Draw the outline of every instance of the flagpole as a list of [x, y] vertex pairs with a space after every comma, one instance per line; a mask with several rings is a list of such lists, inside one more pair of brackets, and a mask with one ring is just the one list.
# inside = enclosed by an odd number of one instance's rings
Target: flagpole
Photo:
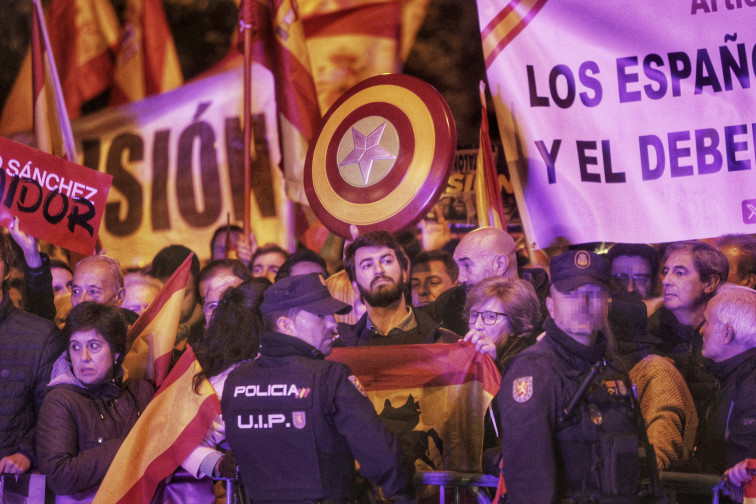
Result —
[[244, 102], [243, 106], [244, 124], [243, 128], [244, 142], [244, 205], [243, 230], [245, 243], [249, 243], [251, 232], [250, 220], [251, 216], [251, 161], [253, 153], [251, 115], [252, 85], [252, 40], [258, 29], [256, 0], [242, 0], [239, 12], [240, 31], [243, 37], [244, 51]]
[[60, 126], [68, 160], [73, 162], [77, 162], [78, 156], [63, 95], [53, 54], [51, 44], [49, 38], [43, 11], [40, 0], [32, 0], [33, 4], [45, 47], [46, 56], [47, 62], [50, 66], [53, 82], [53, 86], [56, 97], [57, 112], [61, 122]]

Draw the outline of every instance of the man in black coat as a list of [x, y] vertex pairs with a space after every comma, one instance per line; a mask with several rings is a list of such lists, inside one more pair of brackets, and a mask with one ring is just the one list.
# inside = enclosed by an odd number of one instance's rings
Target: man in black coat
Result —
[[716, 378], [719, 384], [714, 405], [704, 419], [700, 446], [696, 458], [702, 471], [721, 473], [746, 458], [756, 458], [756, 290], [731, 284], [722, 284], [707, 305], [704, 316], [702, 355], [712, 361], [707, 363], [707, 368]]
[[385, 429], [359, 382], [345, 364], [323, 360], [331, 351], [336, 330], [333, 313], [347, 313], [351, 307], [331, 297], [320, 274], [289, 276], [266, 289], [261, 307], [268, 331], [261, 336], [259, 358], [241, 365], [230, 374], [225, 384], [222, 403], [227, 439], [239, 463], [240, 473], [250, 498], [255, 502], [347, 502], [352, 497], [356, 458], [360, 465], [360, 473], [381, 487], [387, 497], [396, 496], [396, 502], [410, 501], [414, 495], [411, 473], [400, 452], [396, 438]]
[[[41, 404], [54, 360], [64, 351], [65, 343], [56, 327], [50, 321], [15, 308], [4, 288], [0, 293], [0, 473], [23, 473], [36, 466], [35, 431], [38, 410]], [[0, 277], [5, 281], [15, 258], [8, 236], [0, 233]]]

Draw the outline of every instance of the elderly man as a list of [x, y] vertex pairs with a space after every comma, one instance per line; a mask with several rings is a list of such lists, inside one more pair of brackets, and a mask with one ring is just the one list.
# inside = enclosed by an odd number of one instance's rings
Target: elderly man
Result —
[[712, 375], [706, 372], [702, 367], [703, 359], [701, 352], [703, 342], [699, 330], [704, 321], [704, 313], [708, 301], [714, 294], [716, 288], [727, 280], [729, 267], [726, 257], [719, 251], [707, 243], [699, 241], [686, 241], [670, 244], [662, 257], [662, 280], [664, 305], [650, 316], [647, 330], [659, 340], [658, 353], [673, 359], [689, 388], [695, 403], [699, 418], [703, 418], [716, 389], [716, 383]]
[[366, 307], [367, 311], [353, 327], [340, 323], [339, 330], [342, 344], [346, 346], [364, 346], [431, 343], [439, 341], [449, 342], [458, 340], [459, 336], [446, 329], [425, 313], [414, 309], [407, 304], [405, 297], [407, 285], [409, 261], [399, 244], [391, 234], [385, 231], [373, 231], [357, 237], [347, 249], [344, 260], [345, 267], [356, 293], [360, 295]]
[[361, 474], [380, 486], [387, 497], [397, 496], [397, 502], [409, 501], [414, 493], [411, 476], [400, 452], [397, 440], [384, 427], [358, 381], [345, 364], [324, 360], [331, 350], [336, 329], [334, 314], [348, 312], [352, 307], [333, 298], [318, 274], [290, 276], [267, 288], [260, 308], [267, 330], [261, 337], [260, 355], [256, 360], [244, 363], [230, 373], [223, 392], [222, 409], [226, 424], [227, 439], [239, 463], [240, 473], [250, 498], [255, 502], [351, 502], [356, 458], [359, 462]]
[[487, 277], [496, 276], [519, 279], [515, 252], [516, 248], [515, 242], [509, 234], [502, 229], [494, 227], [483, 227], [474, 230], [464, 236], [455, 249], [453, 257], [459, 268], [458, 282], [469, 292], [475, 284]]
[[654, 463], [641, 458], [641, 451], [649, 458], [652, 452], [647, 440], [629, 378], [611, 358], [608, 337], [604, 330], [609, 308], [609, 265], [602, 257], [588, 251], [573, 251], [551, 258], [552, 287], [547, 306], [550, 316], [545, 325], [545, 338], [512, 358], [504, 373], [498, 396], [502, 442], [502, 468], [509, 503], [589, 502], [634, 503], [657, 502], [655, 488], [645, 488], [643, 482], [653, 481]]
[[[4, 288], [0, 293], [0, 375], [2, 382], [0, 389], [0, 473], [23, 473], [36, 465], [35, 430], [37, 411], [41, 404], [54, 360], [63, 352], [66, 342], [52, 322], [18, 309], [13, 306]], [[10, 266], [16, 260], [8, 235], [0, 234], [0, 279], [7, 280]]]
[[[75, 265], [74, 270], [71, 291], [71, 305], [75, 306], [84, 301], [91, 301], [120, 307], [125, 296], [124, 277], [117, 259], [102, 255], [95, 255], [83, 259]], [[121, 313], [131, 325], [135, 322], [138, 316], [134, 311], [121, 308]]]
[[756, 458], [756, 291], [747, 287], [725, 284], [719, 287], [705, 309], [703, 328], [703, 356], [713, 361], [708, 367], [719, 383], [714, 407], [710, 409], [703, 426], [702, 436], [698, 454], [704, 471], [721, 473], [746, 458]]

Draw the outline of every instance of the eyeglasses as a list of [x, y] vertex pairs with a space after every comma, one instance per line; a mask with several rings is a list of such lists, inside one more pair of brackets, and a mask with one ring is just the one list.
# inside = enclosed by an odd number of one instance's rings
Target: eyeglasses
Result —
[[619, 273], [614, 275], [613, 274], [613, 279], [620, 284], [625, 287], [629, 285], [631, 280], [637, 286], [645, 288], [649, 287], [651, 283], [652, 279], [651, 275], [645, 274], [638, 274], [630, 276], [624, 273]]
[[469, 315], [468, 323], [471, 325], [476, 323], [479, 316], [482, 316], [483, 322], [486, 325], [494, 325], [498, 321], [499, 317], [507, 317], [507, 314], [492, 311], [488, 311], [480, 312], [471, 311]]

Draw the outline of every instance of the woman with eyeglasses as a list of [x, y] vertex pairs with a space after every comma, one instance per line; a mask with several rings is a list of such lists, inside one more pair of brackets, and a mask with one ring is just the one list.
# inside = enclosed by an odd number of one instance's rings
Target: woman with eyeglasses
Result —
[[[540, 317], [540, 304], [534, 289], [528, 281], [517, 279], [507, 279], [499, 277], [491, 277], [478, 282], [468, 294], [465, 309], [469, 330], [463, 339], [475, 345], [476, 350], [491, 356], [502, 373], [509, 359], [535, 342], [535, 337], [539, 330]], [[498, 465], [501, 454], [498, 438], [498, 402], [495, 397], [491, 404], [491, 412], [486, 418], [484, 429], [484, 442], [483, 471], [489, 474], [498, 475]]]
[[540, 305], [535, 292], [530, 283], [524, 280], [491, 277], [478, 282], [469, 293], [466, 300], [465, 313], [468, 320], [469, 330], [463, 340], [474, 344], [478, 351], [489, 354], [495, 361], [499, 370], [503, 371], [505, 365], [509, 358], [518, 353], [534, 342], [540, 319]]

